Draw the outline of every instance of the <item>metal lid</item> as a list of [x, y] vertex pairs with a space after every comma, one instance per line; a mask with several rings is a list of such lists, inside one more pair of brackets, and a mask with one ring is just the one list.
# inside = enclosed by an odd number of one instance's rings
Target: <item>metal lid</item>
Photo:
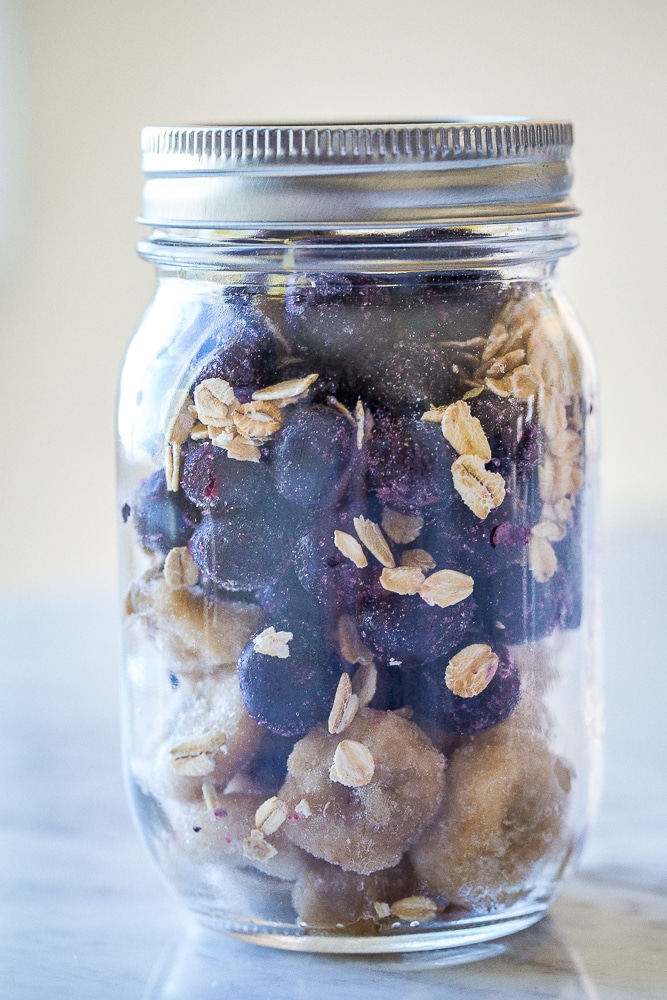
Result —
[[141, 222], [154, 226], [218, 229], [281, 229], [303, 227], [310, 229], [437, 226], [526, 221], [569, 217], [578, 214], [569, 196], [572, 177], [569, 156], [573, 142], [570, 122], [540, 122], [521, 119], [469, 119], [438, 123], [331, 125], [149, 127], [142, 130], [143, 169], [146, 174]]

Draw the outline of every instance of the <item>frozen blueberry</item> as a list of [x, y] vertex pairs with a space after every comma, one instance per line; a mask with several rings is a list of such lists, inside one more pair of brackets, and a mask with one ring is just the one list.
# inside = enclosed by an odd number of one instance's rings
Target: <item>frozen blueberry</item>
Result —
[[416, 419], [402, 418], [394, 419], [384, 415], [377, 418], [372, 434], [368, 455], [369, 483], [382, 503], [402, 513], [422, 513], [430, 507], [446, 508], [458, 496], [454, 489], [451, 473], [451, 466], [457, 455], [444, 438], [439, 426]]
[[418, 596], [398, 595], [390, 592], [380, 595], [374, 595], [361, 605], [357, 615], [357, 625], [362, 638], [388, 665], [408, 669], [435, 659], [454, 646], [466, 633], [475, 609], [475, 603], [472, 596], [450, 607], [429, 606]]
[[520, 475], [535, 468], [540, 458], [541, 438], [537, 425], [528, 419], [528, 410], [526, 404], [509, 397], [499, 397], [486, 388], [482, 393], [469, 401], [469, 405], [472, 415], [479, 420], [489, 442], [493, 458], [501, 465], [500, 471], [505, 475], [506, 468], [516, 466]]
[[305, 407], [295, 407], [274, 439], [270, 467], [275, 485], [280, 494], [288, 500], [311, 509], [333, 502], [347, 480], [345, 473], [355, 455], [353, 426], [347, 418], [333, 408], [315, 404]]
[[306, 357], [317, 360], [327, 369], [347, 374], [349, 383], [354, 381], [355, 373], [363, 371], [368, 349], [378, 339], [382, 339], [385, 329], [396, 323], [396, 312], [391, 303], [391, 289], [370, 275], [338, 274], [325, 274], [315, 276], [301, 275], [293, 277], [286, 291], [285, 302], [287, 325], [295, 349]]
[[459, 369], [457, 365], [460, 353], [450, 345], [415, 343], [406, 342], [401, 344], [395, 349], [376, 358], [366, 366], [366, 372], [361, 381], [361, 391], [365, 397], [389, 410], [396, 416], [412, 416], [417, 418], [436, 400], [439, 406], [451, 403], [461, 396]]
[[259, 463], [240, 461], [229, 458], [224, 450], [207, 441], [190, 445], [183, 464], [181, 481], [184, 493], [201, 510], [229, 513], [246, 509], [270, 499], [275, 493], [265, 461]]
[[328, 717], [342, 669], [338, 659], [328, 652], [321, 636], [314, 632], [312, 623], [289, 620], [271, 623], [277, 632], [289, 632], [294, 637], [288, 641], [289, 655], [285, 658], [258, 652], [255, 648], [254, 639], [250, 641], [241, 655], [238, 666], [239, 681], [243, 700], [248, 712], [253, 719], [273, 732], [285, 736], [301, 736]]
[[312, 596], [303, 587], [291, 565], [277, 580], [257, 592], [257, 601], [270, 617], [284, 619], [295, 618], [302, 621], [311, 621], [319, 623], [321, 619], [321, 608]]
[[416, 713], [433, 721], [444, 731], [461, 735], [471, 735], [483, 732], [508, 718], [518, 705], [521, 696], [520, 673], [507, 648], [497, 643], [491, 643], [492, 650], [500, 657], [496, 671], [486, 688], [477, 695], [467, 698], [461, 697], [450, 691], [445, 682], [445, 672], [452, 655], [456, 654], [458, 649], [424, 667], [414, 677], [410, 694], [411, 703]]
[[507, 286], [498, 280], [497, 274], [480, 276], [480, 272], [459, 271], [455, 272], [442, 272], [418, 277], [420, 295], [425, 307], [438, 316], [442, 339], [465, 341], [478, 336], [486, 336], [493, 325], [494, 317], [507, 295]]
[[546, 583], [537, 583], [527, 566], [513, 565], [487, 578], [479, 580], [475, 591], [478, 605], [477, 619], [482, 629], [495, 638], [510, 645], [539, 641], [562, 625], [563, 609], [569, 587], [566, 580], [560, 572]]
[[510, 567], [514, 563], [525, 558], [531, 533], [522, 513], [516, 512], [509, 502], [490, 513], [485, 520], [480, 520], [462, 503], [453, 505], [441, 515], [434, 518], [424, 528], [418, 544], [432, 555], [438, 569], [453, 569], [470, 575], [476, 580], [481, 576], [487, 576]]
[[275, 344], [271, 333], [262, 316], [245, 306], [241, 311], [224, 315], [216, 335], [218, 345], [194, 381], [193, 388], [202, 381], [209, 378], [222, 378], [229, 382], [237, 391], [237, 395], [245, 401], [242, 390], [246, 388], [248, 397], [253, 390], [270, 384], [274, 379], [276, 356]]
[[367, 594], [370, 580], [372, 556], [368, 556], [369, 567], [359, 568], [337, 548], [334, 542], [334, 531], [339, 530], [357, 538], [353, 520], [355, 514], [364, 514], [364, 510], [339, 511], [335, 510], [320, 513], [311, 526], [297, 541], [294, 549], [293, 563], [296, 574], [303, 587], [323, 607], [332, 612], [342, 613], [353, 611], [357, 601]]
[[172, 492], [167, 489], [165, 475], [162, 470], [158, 470], [145, 479], [139, 486], [135, 494], [131, 509], [136, 531], [143, 545], [150, 550], [165, 554], [172, 548], [186, 545], [200, 519], [200, 513], [181, 491]]
[[206, 514], [190, 540], [190, 551], [202, 574], [229, 591], [254, 591], [275, 582], [288, 564], [296, 528], [293, 509], [277, 495], [272, 503], [267, 500], [263, 504], [249, 508], [240, 514], [224, 515]]

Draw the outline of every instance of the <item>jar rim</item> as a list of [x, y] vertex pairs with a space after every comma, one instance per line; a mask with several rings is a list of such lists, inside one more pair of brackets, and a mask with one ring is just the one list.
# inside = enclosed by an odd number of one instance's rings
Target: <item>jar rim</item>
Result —
[[569, 198], [572, 176], [570, 157], [573, 138], [571, 122], [487, 117], [416, 123], [353, 124], [150, 126], [142, 130], [142, 161], [145, 178], [143, 213], [139, 221], [150, 225], [196, 228], [298, 227], [327, 228], [400, 225], [454, 225], [570, 217], [578, 213]]

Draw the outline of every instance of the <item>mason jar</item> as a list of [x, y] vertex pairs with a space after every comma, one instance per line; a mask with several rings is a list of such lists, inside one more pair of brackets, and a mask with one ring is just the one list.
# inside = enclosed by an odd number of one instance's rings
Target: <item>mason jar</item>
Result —
[[148, 850], [177, 895], [204, 923], [260, 943], [301, 950], [377, 952], [462, 946], [512, 933], [540, 919], [575, 865], [598, 786], [599, 707], [593, 537], [597, 441], [595, 383], [588, 346], [555, 278], [557, 259], [573, 249], [569, 123], [515, 120], [393, 125], [147, 128], [143, 134], [145, 189], [142, 221], [151, 231], [138, 250], [157, 270], [156, 292], [128, 348], [120, 383], [119, 498], [124, 629], [124, 742], [130, 798]]

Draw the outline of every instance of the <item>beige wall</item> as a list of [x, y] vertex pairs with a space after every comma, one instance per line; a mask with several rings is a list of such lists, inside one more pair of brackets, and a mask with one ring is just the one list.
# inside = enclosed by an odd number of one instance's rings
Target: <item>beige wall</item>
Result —
[[123, 0], [105, 4], [75, 0], [36, 0], [4, 4], [0, 0], [8, 89], [1, 141], [14, 158], [3, 186], [21, 226], [0, 234], [3, 446], [0, 581], [9, 584], [112, 576], [115, 564], [113, 451], [115, 379], [126, 341], [151, 292], [152, 270], [133, 255], [141, 187], [138, 140], [140, 125], [216, 121], [439, 119], [453, 114], [480, 113], [571, 117], [576, 125], [575, 197], [586, 214], [576, 224], [583, 246], [563, 267], [564, 282], [592, 336], [603, 381], [606, 508], [615, 519], [663, 511], [667, 497], [667, 462], [662, 432], [667, 416], [665, 217], [667, 4], [658, 0], [530, 2], [511, 0], [399, 2], [376, 0], [246, 0], [242, 2]]

